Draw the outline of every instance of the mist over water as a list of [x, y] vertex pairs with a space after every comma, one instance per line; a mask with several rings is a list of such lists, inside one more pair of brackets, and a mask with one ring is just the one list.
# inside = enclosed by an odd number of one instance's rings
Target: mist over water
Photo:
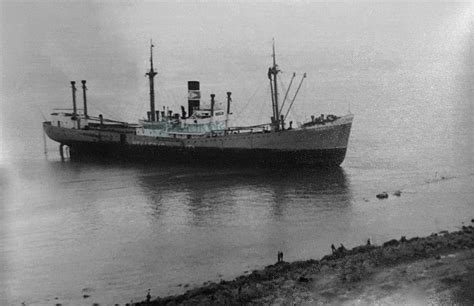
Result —
[[[474, 217], [473, 195], [473, 131], [474, 65], [473, 39], [474, 7], [469, 3], [357, 3], [275, 4], [109, 3], [25, 3], [1, 2], [1, 41], [0, 190], [0, 304], [38, 303], [124, 303], [144, 297], [149, 287], [153, 295], [176, 294], [208, 280], [230, 279], [245, 272], [275, 262], [278, 249], [284, 252], [286, 261], [321, 257], [329, 252], [331, 243], [353, 247], [369, 238], [377, 244], [402, 235], [415, 236], [442, 230], [451, 230]], [[233, 92], [234, 125], [268, 122], [272, 110], [266, 73], [271, 61], [271, 38], [276, 38], [277, 60], [282, 70], [282, 89], [289, 83], [293, 71], [308, 74], [289, 116], [297, 123], [323, 113], [345, 114], [349, 108], [355, 117], [346, 159], [341, 168], [330, 171], [318, 169], [258, 169], [254, 168], [132, 164], [59, 161], [58, 144], [47, 139], [45, 157], [41, 123], [54, 108], [71, 108], [70, 80], [87, 79], [89, 113], [134, 122], [145, 116], [148, 106], [148, 82], [144, 75], [148, 67], [150, 37], [154, 39], [155, 51], [157, 104], [177, 110], [186, 103], [188, 80], [200, 80], [204, 104], [211, 92], [223, 103], [226, 91]], [[377, 192], [402, 190], [402, 195], [383, 201], [374, 199]]]

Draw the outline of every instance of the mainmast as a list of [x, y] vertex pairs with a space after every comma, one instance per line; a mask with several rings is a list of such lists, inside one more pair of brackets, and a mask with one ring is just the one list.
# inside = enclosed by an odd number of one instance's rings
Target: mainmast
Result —
[[150, 93], [150, 118], [148, 118], [152, 121], [155, 121], [155, 117], [156, 111], [155, 113], [154, 94], [154, 79], [153, 79], [157, 74], [158, 73], [154, 71], [153, 62], [153, 49], [154, 45], [150, 39], [150, 71], [145, 74], [149, 77]]
[[275, 48], [275, 44], [273, 39], [272, 51], [273, 50], [272, 56], [273, 58], [273, 66], [269, 68], [268, 73], [268, 77], [270, 80], [271, 91], [272, 97], [272, 106], [273, 112], [272, 125], [277, 131], [279, 128], [280, 124], [280, 113], [278, 105], [278, 94], [277, 79], [277, 75], [280, 71], [276, 63]]

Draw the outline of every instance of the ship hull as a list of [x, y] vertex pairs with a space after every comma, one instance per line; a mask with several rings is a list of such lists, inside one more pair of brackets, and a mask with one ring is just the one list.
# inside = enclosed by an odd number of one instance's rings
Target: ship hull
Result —
[[92, 159], [105, 161], [116, 160], [146, 163], [160, 161], [169, 161], [183, 163], [194, 163], [211, 164], [215, 163], [232, 164], [264, 164], [272, 165], [281, 164], [298, 165], [313, 164], [321, 166], [338, 166], [343, 162], [346, 152], [346, 148], [314, 150], [284, 151], [280, 150], [258, 149], [228, 149], [206, 148], [188, 148], [141, 146], [136, 146], [112, 144], [95, 144], [80, 142], [68, 144], [71, 160], [90, 160]]
[[81, 160], [95, 158], [106, 160], [121, 160], [148, 163], [158, 161], [173, 161], [181, 163], [196, 163], [257, 164], [272, 165], [281, 164], [300, 165], [337, 166], [341, 164], [345, 157], [353, 116], [345, 117], [334, 124], [315, 128], [289, 130], [267, 133], [244, 133], [186, 139], [139, 136], [132, 133], [119, 133], [111, 131], [71, 129], [56, 127], [46, 122], [43, 126], [46, 133], [51, 139], [69, 147], [70, 156], [72, 160]]

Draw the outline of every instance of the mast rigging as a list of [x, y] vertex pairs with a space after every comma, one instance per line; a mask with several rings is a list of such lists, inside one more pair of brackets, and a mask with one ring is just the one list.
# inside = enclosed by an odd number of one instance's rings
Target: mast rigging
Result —
[[[280, 111], [278, 105], [278, 94], [277, 79], [277, 75], [280, 71], [276, 63], [275, 48], [275, 43], [273, 38], [272, 50], [273, 50], [272, 54], [273, 60], [273, 66], [269, 68], [268, 73], [268, 77], [270, 80], [271, 87], [272, 91], [272, 104], [273, 114], [272, 125], [276, 131], [280, 129]], [[273, 85], [272, 87], [272, 83], [273, 81]]]
[[286, 100], [288, 96], [289, 91], [292, 85], [292, 83], [296, 75], [296, 73], [293, 73], [292, 78], [285, 94], [284, 101], [283, 99], [282, 105], [280, 109], [280, 114], [283, 110], [283, 108], [285, 104]]
[[153, 48], [154, 46], [151, 39], [150, 42], [150, 71], [145, 75], [147, 75], [149, 79], [150, 91], [150, 115], [149, 120], [151, 121], [155, 121], [155, 117], [156, 111], [155, 112], [154, 89], [154, 78], [157, 74], [158, 73], [154, 71], [153, 62]]
[[304, 79], [306, 78], [306, 73], [304, 73], [299, 85], [297, 89], [290, 105], [285, 115], [284, 119], [285, 121], [287, 117], [289, 113], [289, 111], [290, 111], [295, 100], [300, 89]]

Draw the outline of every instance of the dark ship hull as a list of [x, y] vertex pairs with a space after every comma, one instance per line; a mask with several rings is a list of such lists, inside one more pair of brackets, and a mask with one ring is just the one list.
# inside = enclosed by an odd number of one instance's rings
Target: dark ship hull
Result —
[[242, 164], [279, 164], [302, 165], [337, 166], [341, 164], [345, 157], [352, 121], [352, 115], [340, 118], [330, 125], [304, 129], [296, 129], [255, 133], [241, 133], [186, 139], [163, 137], [153, 137], [136, 135], [131, 128], [120, 131], [103, 129], [72, 129], [53, 126], [50, 122], [44, 122], [43, 127], [45, 132], [52, 139], [69, 148], [69, 153], [72, 160], [95, 158], [106, 160], [112, 159], [117, 160], [149, 162], [160, 161]]

